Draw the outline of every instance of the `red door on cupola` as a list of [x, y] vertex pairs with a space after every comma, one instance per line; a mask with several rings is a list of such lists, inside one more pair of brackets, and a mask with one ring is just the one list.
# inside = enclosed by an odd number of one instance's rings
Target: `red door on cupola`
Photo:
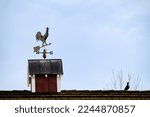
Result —
[[57, 92], [57, 75], [48, 75], [48, 77], [45, 77], [45, 75], [37, 75], [35, 79], [36, 92]]
[[57, 81], [57, 75], [50, 75], [50, 78], [48, 78], [48, 92], [57, 92], [57, 84], [58, 86]]

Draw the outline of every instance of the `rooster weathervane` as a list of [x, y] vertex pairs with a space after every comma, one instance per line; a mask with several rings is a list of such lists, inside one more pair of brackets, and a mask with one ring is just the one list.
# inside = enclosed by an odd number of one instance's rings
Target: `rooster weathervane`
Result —
[[[45, 59], [46, 58], [46, 54], [51, 54], [52, 56], [53, 52], [54, 51], [47, 52], [45, 47], [49, 45], [51, 45], [51, 43], [48, 43], [47, 45], [46, 41], [49, 35], [49, 29], [47, 26], [46, 31], [44, 35], [41, 34], [41, 32], [37, 32], [36, 36], [35, 34], [36, 40], [37, 41], [41, 41], [42, 43], [42, 45], [40, 46], [35, 46], [34, 48], [34, 52], [36, 52], [36, 54], [41, 54], [39, 53], [43, 54], [43, 58]], [[44, 48], [43, 51], [44, 52], [40, 52], [41, 47], [42, 48]]]

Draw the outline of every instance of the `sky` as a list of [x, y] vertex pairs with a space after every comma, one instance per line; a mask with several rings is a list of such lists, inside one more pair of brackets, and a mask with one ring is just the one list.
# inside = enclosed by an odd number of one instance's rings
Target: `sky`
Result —
[[52, 50], [54, 54], [46, 56], [49, 59], [62, 59], [63, 63], [63, 68], [64, 74], [62, 78], [62, 90], [70, 90], [74, 89], [79, 90], [107, 90], [114, 89], [112, 83], [122, 70], [124, 81], [123, 87], [128, 80], [128, 73], [132, 78], [130, 83], [132, 86], [136, 85], [136, 81], [138, 78], [138, 90], [150, 90], [150, 61], [150, 55], [149, 51], [150, 47], [150, 0], [0, 0], [0, 33], [1, 37], [0, 44], [0, 74], [1, 72], [0, 81], [0, 90], [29, 90], [27, 83], [27, 71], [28, 59], [41, 59], [43, 55], [38, 55], [33, 52], [33, 47], [42, 43], [36, 42], [35, 35], [38, 30], [45, 34], [46, 27], [49, 27], [49, 36], [46, 42], [52, 42], [51, 46], [46, 49]]

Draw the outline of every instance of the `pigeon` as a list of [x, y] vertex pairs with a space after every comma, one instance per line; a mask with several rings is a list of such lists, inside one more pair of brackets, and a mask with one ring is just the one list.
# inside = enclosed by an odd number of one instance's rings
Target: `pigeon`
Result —
[[130, 88], [129, 83], [128, 81], [127, 84], [125, 88], [123, 89], [126, 91]]

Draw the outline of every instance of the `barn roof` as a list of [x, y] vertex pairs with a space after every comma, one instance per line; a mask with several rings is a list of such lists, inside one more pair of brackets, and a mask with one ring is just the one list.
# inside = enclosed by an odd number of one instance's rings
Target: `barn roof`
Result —
[[56, 74], [63, 75], [63, 69], [62, 60], [60, 59], [32, 59], [28, 60], [28, 71], [29, 75], [38, 74]]
[[20, 90], [16, 91], [15, 90], [11, 91], [0, 91], [0, 100], [4, 99], [8, 99], [12, 100], [16, 99], [31, 100], [44, 100], [42, 99], [49, 100], [150, 100], [150, 90], [144, 91], [137, 91], [139, 90], [134, 91], [110, 90], [62, 90], [61, 92], [51, 93], [33, 93], [30, 91], [24, 90]]

